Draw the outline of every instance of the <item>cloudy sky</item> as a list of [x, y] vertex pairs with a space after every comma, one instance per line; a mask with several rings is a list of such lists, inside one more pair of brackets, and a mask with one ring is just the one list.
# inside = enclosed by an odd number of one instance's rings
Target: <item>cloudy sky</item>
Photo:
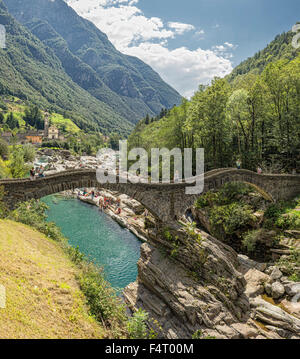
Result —
[[102, 31], [107, 34], [110, 40], [120, 52], [138, 57], [151, 66], [160, 74], [162, 78], [179, 91], [183, 96], [190, 97], [201, 83], [207, 84], [214, 76], [223, 76], [231, 72], [232, 68], [248, 57], [253, 55], [256, 51], [263, 48], [279, 33], [290, 30], [295, 23], [300, 20], [300, 0], [147, 0], [64, 0], [82, 16], [90, 20]]

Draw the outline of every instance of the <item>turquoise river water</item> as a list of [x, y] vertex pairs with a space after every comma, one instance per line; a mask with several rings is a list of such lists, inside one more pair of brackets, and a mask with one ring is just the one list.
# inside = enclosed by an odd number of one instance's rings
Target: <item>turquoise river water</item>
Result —
[[122, 228], [108, 216], [100, 212], [97, 207], [83, 203], [76, 199], [65, 199], [61, 197], [53, 196], [49, 196], [42, 199], [49, 207], [48, 216], [48, 220], [57, 224], [60, 228], [65, 237], [69, 239], [69, 244], [75, 247], [79, 247], [80, 251], [96, 263], [104, 268], [105, 277], [111, 284], [114, 288], [123, 289], [129, 284], [135, 281], [137, 277], [137, 262], [140, 256], [140, 250], [141, 242], [132, 233], [127, 230]]

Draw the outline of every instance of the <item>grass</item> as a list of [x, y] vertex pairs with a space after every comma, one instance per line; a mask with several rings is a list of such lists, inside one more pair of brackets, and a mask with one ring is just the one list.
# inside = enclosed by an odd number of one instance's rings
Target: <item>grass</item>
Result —
[[71, 119], [67, 119], [62, 116], [62, 115], [55, 113], [51, 115], [51, 120], [52, 124], [62, 130], [64, 127], [67, 133], [77, 134], [80, 130], [78, 126], [73, 123]]
[[0, 283], [6, 287], [7, 302], [6, 309], [0, 309], [0, 338], [51, 338], [55, 339], [66, 338], [99, 338], [106, 337], [107, 333], [89, 313], [86, 304], [86, 300], [80, 288], [76, 278], [80, 273], [76, 265], [72, 263], [58, 243], [25, 225], [7, 220], [0, 220]]

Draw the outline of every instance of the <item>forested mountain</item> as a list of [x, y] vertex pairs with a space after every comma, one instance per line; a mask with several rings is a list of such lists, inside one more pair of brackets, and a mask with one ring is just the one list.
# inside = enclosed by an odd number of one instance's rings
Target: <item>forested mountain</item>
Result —
[[300, 51], [293, 49], [290, 43], [292, 39], [292, 32], [277, 37], [268, 47], [236, 68], [231, 75], [223, 79], [217, 78], [208, 86], [201, 86], [190, 101], [184, 100], [181, 105], [170, 110], [161, 117], [152, 118], [147, 117], [138, 124], [129, 139], [130, 147], [143, 147], [148, 150], [157, 147], [166, 147], [170, 149], [177, 147], [183, 149], [187, 147], [205, 149], [205, 160], [206, 170], [234, 166], [237, 159], [241, 159], [243, 168], [254, 170], [259, 166], [265, 171], [276, 172], [283, 172], [300, 171]]
[[230, 81], [234, 79], [239, 75], [243, 75], [251, 72], [257, 74], [261, 73], [268, 63], [274, 62], [281, 59], [285, 59], [290, 61], [294, 59], [300, 52], [292, 47], [292, 39], [294, 35], [292, 32], [286, 32], [276, 36], [275, 39], [262, 50], [257, 52], [254, 56], [247, 59], [237, 66], [229, 76]]
[[135, 123], [146, 114], [157, 115], [162, 108], [170, 108], [181, 102], [181, 96], [161, 79], [159, 75], [139, 59], [125, 55], [116, 50], [105, 35], [93, 24], [80, 16], [62, 0], [51, 1], [47, 0], [4, 0], [11, 14], [24, 25], [47, 46], [52, 49], [55, 54], [60, 60], [65, 71], [76, 83], [102, 102], [106, 103], [117, 113], [131, 122]]
[[100, 130], [104, 133], [119, 132], [125, 134], [129, 132], [132, 126], [125, 118], [118, 114], [106, 104], [98, 100], [77, 84], [67, 75], [62, 65], [60, 60], [50, 48], [45, 45], [36, 37], [14, 19], [8, 12], [2, 0], [0, 0], [0, 23], [6, 26], [6, 49], [0, 49], [0, 95], [14, 95], [24, 100], [28, 100], [42, 108], [63, 113], [67, 116], [73, 119], [78, 126], [86, 130]]

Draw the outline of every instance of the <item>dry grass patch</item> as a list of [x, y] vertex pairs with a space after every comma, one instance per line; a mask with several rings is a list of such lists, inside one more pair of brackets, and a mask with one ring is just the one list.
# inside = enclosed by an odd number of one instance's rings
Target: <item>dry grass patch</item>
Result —
[[36, 231], [22, 224], [6, 220], [0, 222], [0, 283], [6, 287], [6, 309], [0, 309], [0, 338], [100, 338], [106, 336], [103, 328], [88, 314], [88, 310], [85, 304], [85, 298], [76, 281], [77, 268], [67, 257], [58, 244]]

